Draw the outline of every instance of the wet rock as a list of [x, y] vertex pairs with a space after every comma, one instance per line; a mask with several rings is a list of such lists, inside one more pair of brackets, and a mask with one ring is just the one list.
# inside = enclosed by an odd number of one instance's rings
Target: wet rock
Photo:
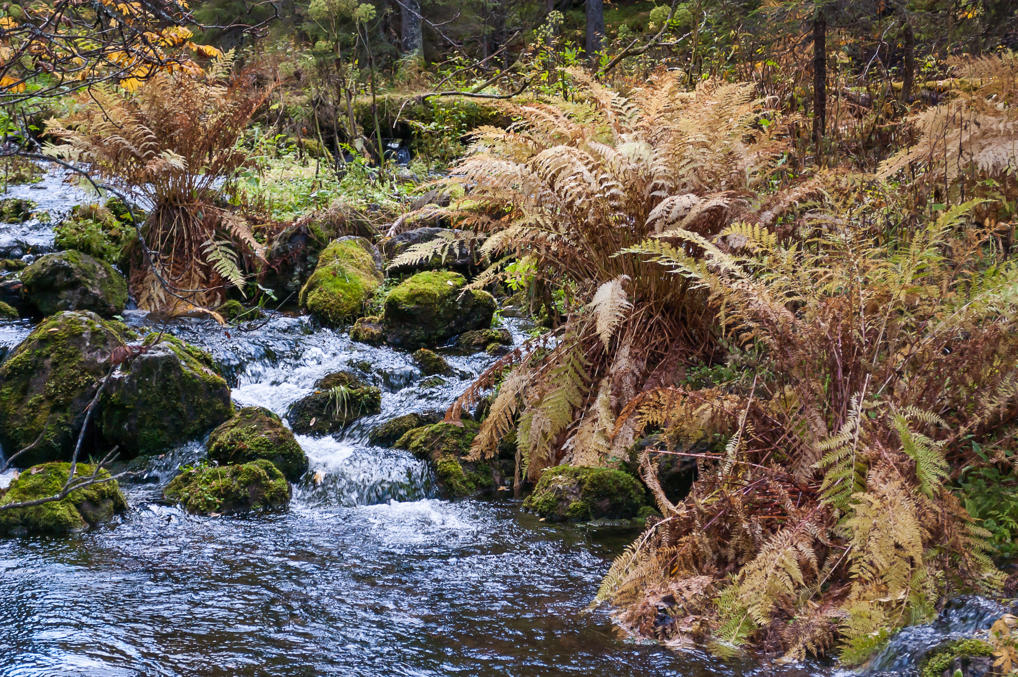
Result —
[[513, 345], [513, 339], [508, 330], [501, 328], [495, 329], [489, 328], [466, 331], [457, 338], [457, 346], [461, 349], [470, 353], [496, 349]]
[[20, 280], [16, 278], [7, 278], [0, 281], [0, 302], [3, 302], [16, 310], [22, 316], [32, 315], [33, 309], [24, 295], [24, 286]]
[[4, 198], [0, 200], [0, 222], [5, 223], [22, 223], [30, 220], [37, 205], [30, 200], [19, 198]]
[[942, 644], [926, 654], [920, 661], [920, 677], [956, 677], [959, 673], [964, 677], [987, 677], [998, 674], [993, 668], [993, 647], [986, 642], [978, 639], [952, 640]]
[[85, 416], [85, 410], [108, 370], [108, 360], [114, 349], [124, 344], [121, 328], [89, 311], [60, 313], [45, 320], [23, 341], [0, 367], [0, 443], [9, 454], [33, 444], [32, 449], [17, 460], [21, 467], [56, 460], [69, 459]]
[[479, 251], [479, 240], [464, 231], [441, 227], [419, 227], [402, 233], [386, 241], [383, 246], [383, 251], [388, 261], [393, 261], [415, 246], [434, 243], [441, 239], [448, 241], [439, 250], [427, 257], [415, 262], [389, 266], [389, 272], [395, 274], [406, 274], [430, 270], [449, 269], [469, 275], [482, 268], [483, 258]]
[[288, 505], [291, 497], [290, 485], [280, 470], [267, 460], [261, 459], [249, 463], [224, 466], [202, 466], [186, 470], [171, 481], [163, 491], [163, 497], [168, 502], [181, 505], [187, 511], [194, 514], [234, 514], [282, 509]]
[[127, 300], [127, 282], [109, 263], [75, 251], [65, 251], [41, 257], [21, 272], [25, 298], [44, 316], [67, 310], [88, 310], [109, 318], [124, 311]]
[[425, 348], [421, 348], [413, 353], [412, 358], [422, 373], [427, 376], [436, 375], [449, 375], [453, 370], [444, 358], [433, 351]]
[[260, 459], [270, 460], [290, 482], [295, 482], [307, 471], [309, 464], [308, 458], [295, 439], [293, 433], [284, 426], [277, 415], [263, 407], [248, 407], [238, 410], [233, 417], [213, 430], [208, 441], [208, 457], [221, 465], [244, 463]]
[[353, 320], [359, 315], [368, 299], [381, 284], [383, 280], [372, 245], [366, 239], [358, 237], [344, 237], [330, 243], [320, 255], [317, 266], [300, 293], [300, 304], [327, 325], [336, 326]]
[[436, 423], [442, 419], [442, 414], [438, 411], [428, 413], [411, 413], [390, 420], [372, 429], [368, 435], [368, 440], [372, 445], [386, 447], [393, 447], [398, 440], [410, 430]]
[[403, 435], [393, 446], [408, 450], [419, 458], [430, 461], [434, 469], [439, 487], [445, 497], [462, 498], [493, 492], [509, 476], [510, 470], [497, 463], [469, 460], [470, 447], [479, 429], [479, 425], [472, 421], [463, 421], [461, 426], [447, 423], [439, 423], [412, 429]]
[[19, 315], [18, 311], [13, 307], [2, 301], [0, 301], [0, 320], [5, 319], [17, 319]]
[[476, 290], [462, 290], [466, 283], [465, 278], [457, 273], [443, 271], [418, 273], [394, 288], [385, 299], [382, 320], [382, 328], [387, 342], [393, 346], [410, 349], [439, 345], [450, 338], [465, 331], [489, 327], [496, 305], [493, 297], [487, 292]]
[[647, 497], [643, 485], [633, 476], [620, 470], [588, 467], [558, 466], [544, 470], [533, 492], [524, 502], [524, 508], [550, 521], [587, 521], [601, 519], [626, 519], [636, 517], [647, 504]]
[[350, 331], [350, 336], [352, 340], [372, 345], [380, 345], [384, 343], [385, 339], [381, 324], [381, 318], [378, 316], [368, 316], [357, 319]]
[[[95, 473], [98, 480], [109, 480], [74, 490], [63, 499], [33, 506], [0, 510], [0, 534], [9, 535], [35, 534], [58, 535], [81, 530], [108, 521], [127, 508], [127, 503], [116, 482], [105, 469], [98, 470], [92, 465], [78, 464], [75, 469], [75, 480], [86, 479]], [[0, 497], [0, 506], [25, 502], [58, 495], [66, 484], [70, 471], [70, 463], [54, 462], [34, 466], [21, 473]]]
[[234, 299], [230, 299], [218, 307], [216, 311], [221, 317], [230, 322], [241, 321], [250, 321], [264, 318], [264, 314], [259, 307], [246, 308], [241, 302]]
[[300, 434], [314, 434], [323, 435], [337, 432], [362, 417], [379, 413], [381, 409], [381, 392], [377, 387], [371, 386], [350, 372], [341, 371], [326, 376], [315, 384], [313, 393], [292, 404], [286, 416], [294, 432]]
[[156, 344], [157, 335], [152, 334], [144, 341], [142, 351], [112, 376], [102, 396], [97, 424], [102, 438], [112, 445], [117, 444], [125, 457], [162, 452], [178, 444], [198, 437], [230, 417], [232, 410], [229, 387], [209, 355], [173, 337], [164, 334]]
[[54, 228], [54, 243], [57, 248], [63, 250], [76, 250], [108, 263], [116, 265], [125, 265], [127, 257], [127, 249], [136, 237], [136, 231], [132, 224], [129, 210], [118, 200], [110, 200], [106, 205], [88, 204], [75, 206], [67, 217]]

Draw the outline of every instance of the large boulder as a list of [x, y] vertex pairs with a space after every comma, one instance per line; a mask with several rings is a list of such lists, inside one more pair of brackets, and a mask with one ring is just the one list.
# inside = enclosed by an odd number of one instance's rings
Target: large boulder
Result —
[[379, 388], [369, 385], [352, 373], [341, 371], [326, 376], [317, 382], [312, 393], [293, 404], [287, 413], [287, 418], [294, 432], [301, 434], [312, 434], [323, 435], [338, 432], [355, 421], [365, 416], [381, 413], [381, 393]]
[[365, 304], [384, 280], [372, 244], [363, 237], [343, 237], [331, 243], [320, 254], [316, 268], [300, 292], [300, 304], [327, 325], [335, 326], [352, 321], [359, 316]]
[[20, 467], [51, 461], [69, 459], [86, 415], [85, 411], [109, 368], [108, 361], [114, 350], [125, 344], [121, 328], [90, 312], [62, 312], [45, 320], [23, 341], [0, 367], [0, 442], [8, 455], [32, 445], [31, 449], [16, 461]]
[[89, 310], [106, 317], [116, 315], [124, 310], [127, 300], [127, 282], [108, 262], [98, 260], [86, 254], [72, 250], [42, 256], [23, 271], [21, 277], [26, 298], [44, 316], [67, 310]]
[[297, 442], [292, 432], [285, 427], [278, 416], [269, 410], [261, 407], [247, 407], [237, 411], [234, 417], [214, 429], [210, 435], [207, 446], [209, 458], [221, 465], [240, 464], [260, 459], [270, 460], [290, 481], [296, 482], [307, 470], [309, 465], [308, 458]]
[[171, 336], [150, 334], [129, 362], [112, 376], [103, 394], [97, 423], [99, 432], [106, 441], [119, 446], [124, 456], [157, 453], [201, 435], [230, 417], [232, 410], [229, 387], [209, 355]]
[[638, 516], [648, 505], [646, 492], [643, 486], [635, 477], [621, 470], [589, 467], [558, 466], [544, 470], [533, 492], [523, 503], [524, 508], [550, 521], [587, 521], [599, 519], [628, 519]]
[[[98, 469], [88, 464], [78, 464], [75, 469], [75, 481], [87, 480], [94, 475], [97, 482], [72, 491], [64, 498], [31, 506], [0, 510], [0, 534], [7, 535], [36, 534], [59, 535], [81, 530], [108, 520], [127, 509], [127, 503], [116, 482], [105, 469]], [[70, 463], [56, 462], [34, 466], [21, 473], [5, 492], [0, 491], [0, 506], [31, 501], [59, 495], [66, 483], [70, 472]]]
[[201, 466], [189, 469], [174, 478], [164, 490], [163, 497], [168, 502], [181, 505], [188, 512], [196, 514], [233, 514], [280, 509], [287, 507], [291, 497], [290, 486], [283, 474], [269, 460], [261, 459], [249, 463], [225, 466]]
[[429, 461], [434, 470], [439, 488], [443, 495], [449, 498], [463, 498], [492, 492], [511, 476], [511, 462], [507, 464], [498, 459], [487, 461], [472, 460], [469, 454], [472, 442], [479, 429], [478, 424], [472, 421], [463, 421], [461, 425], [438, 423], [413, 429], [404, 434], [394, 445], [398, 448], [406, 449], [419, 458]]
[[477, 290], [463, 290], [467, 280], [460, 274], [446, 271], [430, 271], [416, 274], [393, 289], [385, 299], [382, 320], [382, 327], [387, 342], [393, 346], [410, 349], [435, 346], [462, 332], [489, 327], [496, 307], [495, 299], [488, 292]]

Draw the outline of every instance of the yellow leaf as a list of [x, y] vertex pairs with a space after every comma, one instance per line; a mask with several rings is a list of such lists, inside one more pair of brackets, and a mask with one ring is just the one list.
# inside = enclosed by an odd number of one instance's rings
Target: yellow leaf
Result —
[[6, 17], [0, 17], [0, 29], [12, 29], [16, 27], [17, 23], [10, 17], [4, 16]]
[[17, 78], [10, 76], [5, 76], [0, 79], [0, 90], [5, 90], [9, 93], [20, 93], [25, 91], [26, 87], [25, 83]]

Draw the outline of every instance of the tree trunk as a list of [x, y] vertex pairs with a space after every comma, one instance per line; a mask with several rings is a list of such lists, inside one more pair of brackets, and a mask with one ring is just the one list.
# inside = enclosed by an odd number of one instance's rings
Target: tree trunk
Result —
[[416, 55], [420, 58], [423, 54], [423, 38], [420, 0], [400, 0], [401, 20], [401, 47], [404, 55]]
[[906, 20], [903, 37], [903, 71], [901, 95], [901, 102], [906, 105], [912, 101], [912, 91], [914, 86], [915, 70], [915, 43], [914, 32], [911, 24]]
[[813, 20], [813, 47], [814, 51], [813, 60], [814, 82], [813, 111], [813, 139], [818, 157], [819, 156], [826, 126], [827, 98], [826, 86], [827, 76], [826, 43], [826, 19], [822, 10], [819, 6], [815, 12]]
[[594, 59], [596, 53], [602, 49], [602, 41], [605, 31], [604, 9], [603, 0], [586, 0], [586, 40], [585, 45], [587, 54], [589, 58]]

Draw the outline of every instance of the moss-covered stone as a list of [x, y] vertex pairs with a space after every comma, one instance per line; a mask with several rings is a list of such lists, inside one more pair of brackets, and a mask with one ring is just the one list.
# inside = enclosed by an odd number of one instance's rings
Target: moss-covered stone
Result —
[[394, 446], [401, 437], [411, 430], [436, 423], [443, 418], [439, 412], [425, 414], [417, 413], [406, 414], [390, 420], [372, 429], [368, 435], [368, 440], [372, 445], [386, 447]]
[[307, 471], [309, 464], [308, 458], [295, 439], [293, 433], [284, 426], [277, 415], [263, 407], [249, 407], [238, 410], [233, 417], [213, 430], [208, 441], [208, 454], [210, 459], [222, 465], [244, 463], [260, 459], [270, 460], [290, 481], [295, 482]]
[[20, 273], [25, 295], [31, 304], [43, 315], [49, 315], [66, 310], [89, 310], [108, 318], [123, 311], [127, 301], [127, 282], [109, 263], [76, 251], [65, 251], [41, 257]]
[[[68, 217], [54, 228], [55, 244], [58, 249], [76, 250], [111, 264], [122, 265], [126, 263], [128, 249], [136, 236], [136, 232], [130, 220], [130, 212], [118, 201], [111, 201], [107, 205], [89, 204], [75, 206]], [[124, 215], [118, 217], [118, 212]]]
[[434, 375], [448, 375], [453, 371], [445, 359], [430, 349], [423, 348], [414, 352], [412, 357], [422, 374], [429, 376]]
[[361, 417], [381, 413], [381, 393], [379, 388], [369, 385], [350, 372], [340, 371], [326, 376], [315, 384], [313, 393], [292, 404], [286, 415], [295, 433], [324, 435], [338, 432]]
[[108, 370], [108, 360], [114, 349], [124, 344], [121, 328], [90, 312], [62, 312], [45, 320], [23, 341], [0, 367], [0, 442], [8, 454], [32, 445], [32, 449], [18, 459], [22, 467], [50, 461], [69, 459], [79, 430], [85, 419], [85, 409]]
[[9, 155], [0, 160], [0, 184], [7, 185], [14, 185], [36, 183], [40, 181], [45, 173], [43, 166], [31, 160], [22, 157]]
[[524, 502], [524, 508], [550, 521], [588, 521], [598, 519], [626, 519], [636, 517], [647, 503], [646, 490], [634, 476], [620, 470], [588, 467], [558, 466], [544, 471], [533, 492]]
[[0, 301], [0, 319], [17, 319], [19, 315], [17, 310], [8, 304]]
[[[0, 510], [0, 534], [9, 535], [32, 534], [65, 534], [104, 522], [126, 509], [126, 501], [117, 484], [106, 470], [85, 464], [78, 464], [75, 469], [75, 481], [88, 479], [96, 472], [96, 480], [106, 480], [74, 490], [61, 500], [48, 502], [33, 506]], [[58, 495], [66, 484], [70, 471], [70, 463], [56, 462], [34, 466], [21, 473], [0, 498], [0, 506], [25, 502]]]
[[330, 243], [320, 255], [317, 266], [300, 293], [300, 304], [327, 325], [336, 326], [354, 320], [362, 310], [366, 302], [383, 281], [371, 244], [366, 239], [359, 237], [344, 237]]
[[434, 469], [439, 487], [444, 496], [451, 498], [463, 498], [493, 491], [497, 484], [497, 471], [490, 463], [468, 460], [471, 444], [479, 429], [479, 425], [472, 421], [463, 421], [461, 426], [445, 423], [438, 423], [413, 429], [404, 434], [394, 446], [405, 449], [422, 459], [430, 461]]
[[33, 213], [37, 206], [33, 201], [20, 198], [4, 198], [0, 200], [0, 222], [7, 223], [22, 223], [28, 221], [33, 217]]
[[126, 371], [122, 369], [111, 378], [102, 396], [97, 424], [103, 439], [120, 447], [124, 456], [157, 453], [199, 436], [229, 418], [232, 412], [229, 387], [207, 354], [171, 336], [151, 334], [144, 340], [144, 351], [132, 358]]
[[264, 317], [264, 313], [258, 307], [248, 308], [243, 305], [239, 300], [231, 299], [225, 302], [216, 309], [216, 312], [223, 318], [228, 321], [248, 321], [260, 319]]
[[387, 342], [394, 346], [411, 349], [438, 345], [461, 332], [489, 327], [496, 307], [495, 300], [489, 293], [478, 290], [462, 290], [467, 281], [461, 274], [444, 271], [428, 271], [414, 275], [393, 289], [384, 300], [382, 326]]
[[[982, 671], [976, 673], [968, 669], [973, 659], [987, 659], [993, 655], [993, 647], [988, 643], [982, 640], [972, 638], [952, 641], [942, 644], [931, 651], [920, 661], [920, 677], [952, 677], [957, 669], [963, 674], [988, 674]], [[980, 661], [986, 663], [984, 667], [988, 667], [992, 659]]]
[[0, 271], [19, 271], [27, 267], [28, 263], [21, 259], [2, 259], [0, 262]]
[[261, 459], [249, 463], [224, 466], [202, 466], [186, 470], [171, 481], [164, 490], [163, 496], [166, 501], [179, 505], [192, 514], [233, 514], [280, 509], [287, 507], [291, 497], [290, 485], [280, 470], [267, 460]]
[[495, 329], [490, 328], [486, 329], [480, 329], [463, 332], [457, 339], [457, 346], [464, 351], [474, 352], [478, 352], [491, 349], [492, 347], [511, 346], [513, 342], [512, 337], [508, 330], [503, 328]]
[[372, 345], [381, 345], [385, 340], [383, 331], [380, 323], [381, 319], [379, 316], [368, 316], [357, 319], [350, 331], [350, 336], [352, 340]]

